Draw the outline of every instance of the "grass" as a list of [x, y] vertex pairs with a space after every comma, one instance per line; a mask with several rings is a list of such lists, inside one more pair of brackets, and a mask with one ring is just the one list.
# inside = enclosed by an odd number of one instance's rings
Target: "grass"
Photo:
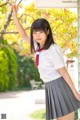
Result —
[[30, 117], [36, 120], [45, 120], [45, 114], [46, 116], [45, 111], [45, 109], [41, 109], [39, 110], [38, 110], [34, 112], [30, 115]]
[[[42, 109], [38, 110], [32, 113], [32, 114], [29, 116], [35, 120], [45, 120], [46, 116], [45, 111], [45, 109]], [[76, 110], [75, 115], [75, 120], [78, 120], [78, 115]], [[79, 120], [80, 120], [80, 119], [79, 118]]]

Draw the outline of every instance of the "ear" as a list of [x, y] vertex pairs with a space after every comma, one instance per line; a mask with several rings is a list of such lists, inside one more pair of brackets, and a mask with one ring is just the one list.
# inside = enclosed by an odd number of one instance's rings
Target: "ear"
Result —
[[47, 31], [47, 36], [49, 33], [49, 28]]

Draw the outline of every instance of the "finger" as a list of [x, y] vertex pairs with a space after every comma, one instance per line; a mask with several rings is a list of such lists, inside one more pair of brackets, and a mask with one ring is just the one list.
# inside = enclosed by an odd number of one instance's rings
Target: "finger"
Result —
[[16, 9], [18, 11], [19, 6], [17, 4]]
[[14, 5], [12, 6], [13, 10], [17, 11], [16, 5]]
[[16, 5], [12, 4], [12, 7], [15, 8], [15, 6]]

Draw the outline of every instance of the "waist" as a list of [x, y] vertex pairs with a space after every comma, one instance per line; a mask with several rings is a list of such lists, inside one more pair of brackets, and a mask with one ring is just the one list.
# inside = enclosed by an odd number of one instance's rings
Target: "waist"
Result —
[[59, 75], [52, 77], [54, 76], [44, 77], [41, 78], [43, 81], [45, 83], [55, 80], [61, 77], [60, 73]]

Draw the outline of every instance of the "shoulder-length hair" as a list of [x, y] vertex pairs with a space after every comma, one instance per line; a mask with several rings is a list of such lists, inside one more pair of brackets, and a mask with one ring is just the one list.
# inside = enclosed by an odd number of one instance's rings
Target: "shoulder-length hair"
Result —
[[[33, 31], [37, 31], [41, 30], [45, 32], [46, 34], [48, 30], [49, 32], [48, 36], [47, 34], [47, 39], [44, 46], [44, 50], [48, 49], [52, 43], [54, 44], [55, 43], [53, 37], [52, 33], [51, 28], [48, 21], [46, 19], [42, 18], [38, 19], [33, 22], [31, 26], [30, 37], [30, 45], [31, 53], [34, 53], [35, 51], [35, 49], [33, 37]], [[38, 46], [39, 47], [40, 47], [39, 43], [36, 42]]]

